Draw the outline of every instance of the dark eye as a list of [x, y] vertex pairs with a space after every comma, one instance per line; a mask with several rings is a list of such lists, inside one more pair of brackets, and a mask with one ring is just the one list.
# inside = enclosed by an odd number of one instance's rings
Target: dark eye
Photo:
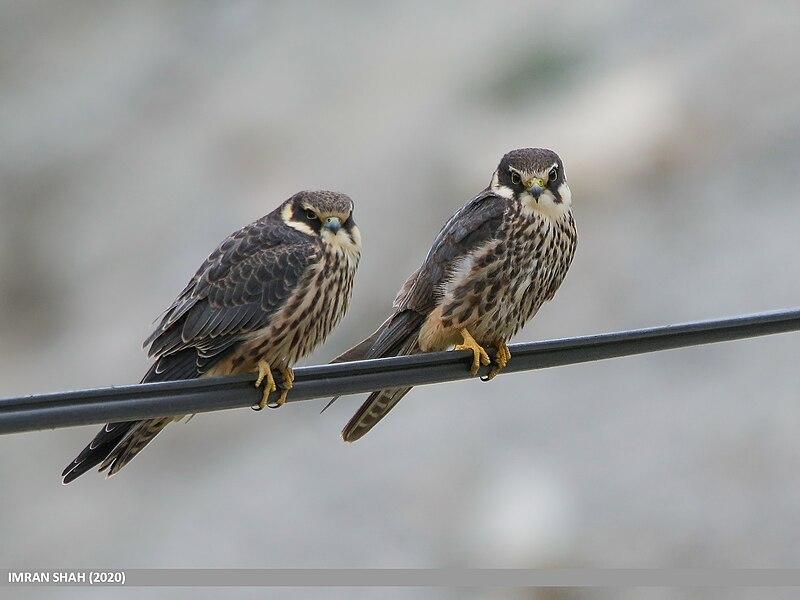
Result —
[[549, 181], [552, 182], [556, 181], [558, 178], [559, 173], [558, 172], [558, 167], [554, 167], [550, 170], [549, 175]]
[[520, 176], [517, 172], [513, 171], [511, 173], [511, 180], [514, 185], [518, 185], [521, 181], [521, 177]]
[[313, 210], [309, 209], [306, 209], [305, 214], [306, 218], [310, 221], [314, 221], [319, 219], [318, 218], [316, 214]]

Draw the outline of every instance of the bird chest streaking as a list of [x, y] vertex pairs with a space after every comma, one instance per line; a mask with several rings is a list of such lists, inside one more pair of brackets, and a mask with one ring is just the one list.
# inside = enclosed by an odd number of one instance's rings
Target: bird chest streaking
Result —
[[[577, 234], [571, 208], [571, 195], [560, 158], [551, 150], [531, 148], [509, 152], [503, 157], [493, 175], [489, 186], [453, 215], [439, 233], [421, 267], [408, 278], [395, 299], [393, 313], [371, 336], [337, 358], [337, 362], [443, 350], [452, 347], [472, 350], [472, 373], [490, 363], [486, 346], [496, 349], [496, 363], [487, 378], [492, 379], [507, 363], [511, 356], [506, 342], [533, 317], [544, 302], [551, 299], [565, 277], [574, 256]], [[396, 388], [372, 393], [344, 429], [341, 436], [347, 441], [355, 441], [367, 433], [412, 388]]]
[[[276, 403], [283, 404], [294, 379], [291, 365], [319, 345], [344, 316], [351, 296], [353, 281], [360, 257], [361, 237], [353, 219], [353, 200], [341, 193], [319, 191], [297, 193], [269, 214], [233, 233], [208, 257], [164, 315], [154, 333], [144, 342], [155, 361], [141, 382], [163, 381], [252, 372], [258, 372], [256, 385], [265, 387], [258, 408], [264, 408], [271, 392], [282, 389]], [[178, 416], [107, 424], [62, 473], [64, 483], [68, 483], [98, 464], [112, 476], [121, 469], [169, 423], [184, 417]], [[279, 387], [271, 373], [276, 368], [282, 375]]]

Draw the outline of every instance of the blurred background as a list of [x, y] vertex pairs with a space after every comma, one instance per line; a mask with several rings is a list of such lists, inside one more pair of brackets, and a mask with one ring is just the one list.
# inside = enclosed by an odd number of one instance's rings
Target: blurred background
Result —
[[[575, 261], [562, 289], [515, 341], [564, 337], [800, 305], [798, 158], [800, 154], [799, 4], [791, 2], [607, 1], [593, 3], [464, 1], [460, 2], [35, 2], [20, 0], [0, 5], [0, 397], [138, 382], [148, 364], [140, 343], [207, 254], [231, 231], [267, 213], [298, 189], [329, 188], [352, 195], [365, 244], [351, 309], [342, 325], [306, 363], [323, 363], [366, 335], [385, 317], [398, 287], [419, 264], [445, 218], [485, 185], [504, 152], [529, 145], [554, 148], [564, 159], [581, 236]], [[800, 407], [796, 335], [786, 335], [502, 377], [487, 385], [474, 381], [415, 389], [364, 441], [345, 446], [338, 433], [364, 396], [343, 398], [320, 417], [321, 402], [305, 402], [258, 414], [243, 410], [197, 416], [190, 424], [172, 425], [133, 463], [111, 481], [92, 473], [63, 488], [59, 473], [96, 432], [94, 427], [1, 436], [0, 564], [10, 568], [467, 567], [797, 567], [800, 554]], [[709, 598], [709, 590], [339, 590], [331, 595], [344, 598]], [[83, 598], [87, 591], [40, 588], [24, 596]], [[725, 598], [763, 598], [763, 591], [727, 590]], [[130, 590], [104, 590], [104, 597], [136, 597]], [[265, 590], [237, 590], [237, 597], [262, 597]], [[180, 590], [154, 590], [156, 597], [176, 598]], [[306, 597], [308, 590], [282, 590], [287, 597]]]

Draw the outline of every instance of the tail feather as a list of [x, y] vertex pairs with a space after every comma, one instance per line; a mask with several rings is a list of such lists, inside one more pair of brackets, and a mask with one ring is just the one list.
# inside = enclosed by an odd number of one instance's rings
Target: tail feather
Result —
[[[360, 348], [372, 340], [371, 346], [363, 353], [363, 357], [368, 359], [391, 356], [398, 356], [418, 353], [418, 334], [425, 317], [416, 311], [406, 310], [392, 316], [369, 338], [352, 349]], [[342, 431], [342, 438], [349, 442], [356, 441], [368, 433], [412, 388], [404, 387], [377, 391], [372, 393], [353, 416]]]
[[412, 388], [406, 387], [379, 391], [371, 394], [349, 421], [342, 431], [342, 439], [347, 442], [355, 442], [371, 430]]
[[331, 364], [351, 361], [364, 360], [367, 354], [387, 326], [388, 326], [392, 318], [389, 318], [374, 332], [365, 339], [332, 360]]
[[137, 425], [138, 421], [127, 421], [129, 422], [110, 423], [104, 426], [95, 437], [62, 472], [63, 483], [67, 484], [102, 462], [114, 449], [120, 441], [131, 429]]
[[[369, 354], [373, 349], [377, 341], [391, 323], [394, 316], [393, 314], [385, 321], [369, 336], [332, 360], [330, 364], [363, 360], [370, 358]], [[335, 396], [321, 409], [320, 414], [324, 413], [331, 405], [339, 399], [339, 396]]]
[[179, 420], [184, 417], [161, 417], [138, 422], [125, 438], [121, 440], [105, 458], [99, 468], [100, 472], [107, 470], [109, 477], [115, 474], [127, 464], [148, 444], [152, 441], [159, 432], [171, 422]]
[[134, 421], [106, 424], [95, 437], [62, 472], [62, 481], [66, 485], [96, 466], [100, 465], [98, 471], [102, 472], [108, 469], [108, 476], [113, 475], [128, 463], [168, 424], [173, 421], [179, 420], [183, 417], [165, 417], [138, 421]]
[[419, 331], [425, 319], [424, 315], [412, 310], [403, 310], [389, 318], [382, 327], [377, 338], [365, 355], [367, 359], [402, 355], [412, 353], [412, 349], [416, 347]]
[[330, 361], [331, 364], [355, 361], [364, 360], [367, 352], [372, 346], [380, 331], [380, 329], [367, 338]]
[[[124, 466], [171, 421], [180, 419], [183, 417], [166, 417], [141, 421], [133, 421], [110, 423], [104, 426], [95, 437], [62, 472], [62, 480], [64, 484], [69, 483], [96, 466], [100, 465], [99, 472], [109, 469], [109, 476], [117, 472]], [[183, 379], [198, 378], [197, 353], [193, 347], [161, 358], [155, 361], [142, 379], [142, 383]]]

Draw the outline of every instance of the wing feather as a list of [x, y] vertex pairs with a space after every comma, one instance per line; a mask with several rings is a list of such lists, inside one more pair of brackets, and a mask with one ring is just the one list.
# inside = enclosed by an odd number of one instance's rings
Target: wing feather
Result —
[[168, 357], [191, 349], [195, 350], [196, 376], [213, 364], [225, 350], [251, 333], [265, 327], [294, 291], [309, 267], [317, 261], [322, 250], [319, 240], [283, 224], [278, 213], [273, 213], [231, 235], [211, 254], [163, 317], [159, 325], [147, 341], [150, 356], [158, 357], [159, 375], [166, 371], [186, 373], [185, 362], [178, 368], [168, 368]]
[[398, 310], [413, 309], [423, 314], [430, 312], [436, 305], [439, 298], [439, 286], [459, 260], [490, 240], [495, 238], [503, 220], [503, 216], [508, 207], [508, 200], [487, 189], [480, 193], [451, 217], [438, 234], [423, 264], [406, 282], [399, 292], [394, 304]]
[[[419, 269], [406, 279], [394, 302], [395, 313], [387, 319], [375, 333], [340, 356], [333, 362], [411, 354], [418, 352], [418, 340], [419, 330], [430, 312], [434, 309], [440, 300], [440, 287], [461, 259], [496, 237], [509, 201], [487, 189], [480, 193], [453, 215], [438, 234], [425, 260]], [[390, 411], [411, 388], [397, 388], [372, 392], [341, 432], [344, 441], [355, 441], [364, 435]]]

